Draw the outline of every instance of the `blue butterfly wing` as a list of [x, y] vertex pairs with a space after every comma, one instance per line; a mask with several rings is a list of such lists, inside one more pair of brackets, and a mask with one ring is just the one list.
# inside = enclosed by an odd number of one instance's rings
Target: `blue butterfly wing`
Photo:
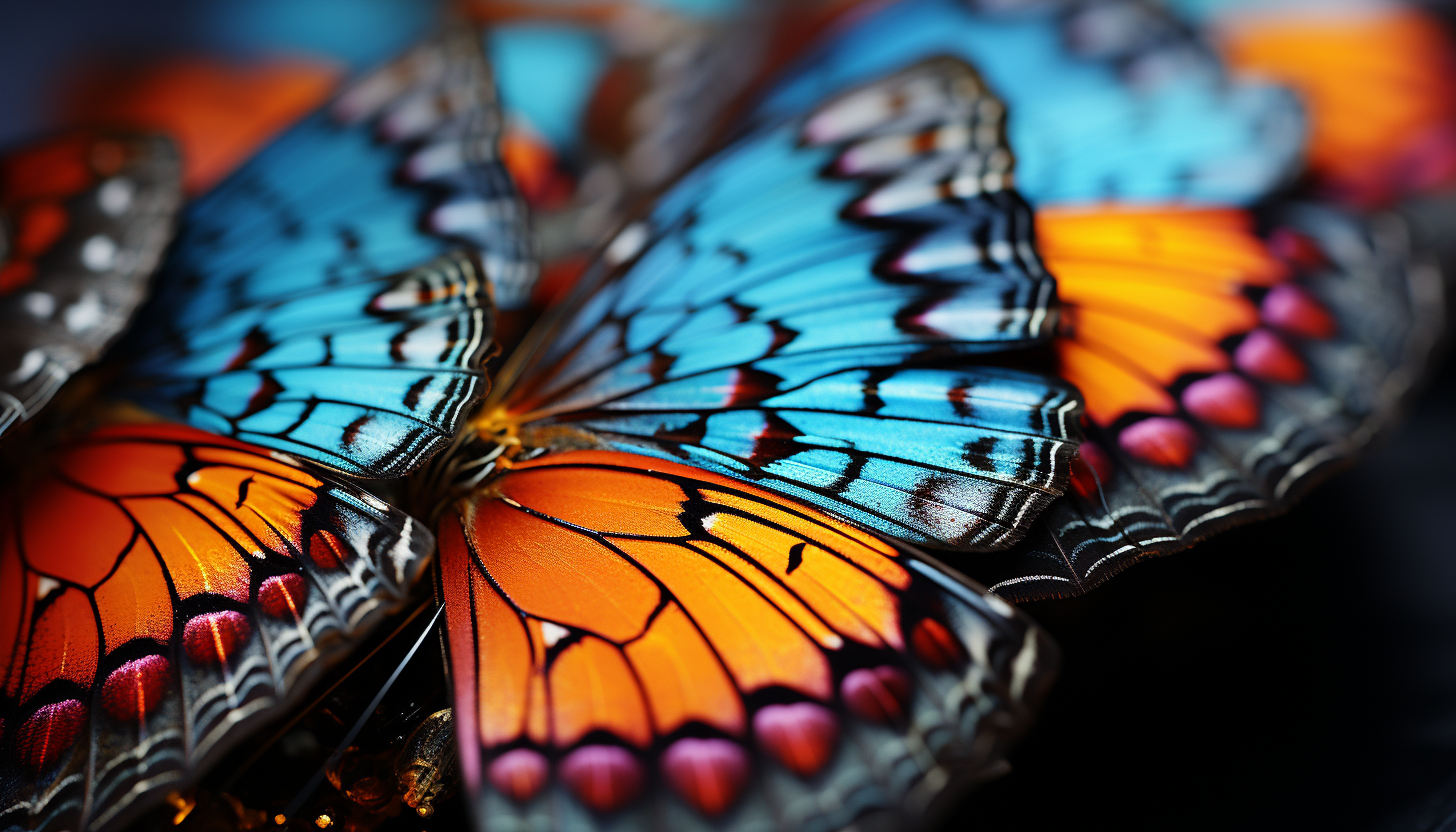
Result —
[[1300, 156], [1304, 125], [1287, 93], [1274, 87], [1227, 81], [1212, 58], [1170, 33], [1136, 44], [1137, 53], [1079, 54], [1066, 44], [1071, 37], [1061, 16], [1039, 13], [995, 15], [975, 12], [959, 0], [910, 0], [865, 16], [827, 42], [768, 96], [757, 116], [769, 120], [804, 110], [825, 96], [934, 55], [955, 56], [975, 66], [1010, 111], [1008, 137], [1017, 157], [1017, 187], [1034, 204], [1104, 200], [1168, 200], [1244, 204], [1255, 200], [1285, 179]]
[[474, 37], [462, 31], [432, 42], [364, 80], [284, 135], [187, 211], [182, 234], [161, 275], [162, 286], [131, 344], [133, 387], [143, 403], [205, 428], [361, 476], [392, 477], [407, 473], [451, 440], [469, 408], [487, 388], [479, 366], [492, 347], [493, 301], [513, 306], [525, 298], [533, 273], [522, 211], [493, 147], [499, 123], [486, 66]]
[[[855, 98], [761, 127], [720, 152], [668, 191], [645, 220], [624, 230], [609, 247], [602, 270], [539, 339], [550, 344], [528, 361], [502, 405], [527, 424], [528, 441], [546, 444], [565, 427], [586, 431], [607, 446], [689, 462], [751, 481], [905, 539], [969, 549], [1005, 547], [1065, 485], [1081, 407], [1074, 393], [1054, 380], [1012, 370], [972, 369], [988, 355], [1044, 342], [1052, 332], [1054, 287], [1030, 249], [1030, 213], [993, 163], [970, 198], [935, 198], [871, 216], [856, 208], [866, 197], [866, 180], [832, 174], [871, 129], [853, 127], [856, 112], [916, 98], [904, 91], [976, 84], [972, 69], [956, 63], [917, 68]], [[925, 113], [913, 108], [886, 117], [913, 122]]]

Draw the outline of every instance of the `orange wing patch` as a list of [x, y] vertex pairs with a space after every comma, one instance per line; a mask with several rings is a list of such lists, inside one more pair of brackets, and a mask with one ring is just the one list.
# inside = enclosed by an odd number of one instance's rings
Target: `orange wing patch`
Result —
[[[380, 608], [398, 604], [432, 542], [415, 534], [411, 521], [359, 491], [328, 483], [250, 446], [179, 425], [104, 427], [52, 455], [45, 465], [0, 493], [0, 751], [23, 772], [0, 811], [70, 812], [56, 822], [74, 829], [103, 824], [141, 796], [154, 797], [193, 772], [224, 738], [238, 739], [253, 715], [264, 715], [326, 656], [335, 654]], [[86, 727], [103, 745], [80, 740]]]
[[337, 66], [304, 60], [275, 61], [251, 66], [232, 65], [204, 58], [178, 58], [125, 72], [107, 71], [82, 84], [73, 108], [79, 122], [167, 133], [181, 146], [184, 164], [184, 187], [194, 196], [209, 189], [285, 128], [323, 103], [341, 78]]
[[910, 672], [932, 668], [957, 677], [969, 655], [988, 655], [962, 643], [978, 636], [946, 619], [952, 598], [919, 584], [903, 553], [856, 528], [758, 488], [685, 466], [617, 452], [573, 451], [513, 464], [441, 522], [440, 597], [445, 605], [463, 770], [469, 787], [493, 801], [489, 812], [522, 811], [557, 783], [590, 809], [615, 812], [637, 804], [653, 777], [650, 756], [675, 796], [710, 817], [730, 811], [750, 782], [748, 746], [755, 742], [793, 777], [817, 777], [832, 765], [854, 766], [836, 753], [838, 735], [862, 721], [902, 727], [919, 683]]
[[1089, 420], [1107, 429], [1116, 426], [1121, 449], [1145, 462], [1177, 468], [1189, 464], [1198, 448], [1198, 434], [1182, 416], [1224, 428], [1253, 428], [1260, 420], [1260, 398], [1254, 382], [1299, 383], [1305, 376], [1304, 364], [1294, 345], [1299, 338], [1328, 338], [1334, 334], [1334, 320], [1321, 304], [1290, 279], [1310, 256], [1308, 242], [1280, 230], [1274, 246], [1256, 233], [1251, 216], [1238, 208], [1132, 207], [1097, 206], [1038, 210], [1037, 231], [1044, 262], [1057, 279], [1064, 324], [1055, 345], [1062, 376], [1083, 392]]
[[1309, 12], [1262, 12], [1228, 18], [1218, 29], [1217, 40], [1227, 60], [1235, 69], [1289, 86], [1302, 96], [1311, 117], [1310, 167], [1346, 196], [1366, 205], [1380, 204], [1407, 192], [1448, 183], [1456, 176], [1456, 51], [1442, 24], [1426, 13], [1403, 3], [1334, 11], [1314, 6]]

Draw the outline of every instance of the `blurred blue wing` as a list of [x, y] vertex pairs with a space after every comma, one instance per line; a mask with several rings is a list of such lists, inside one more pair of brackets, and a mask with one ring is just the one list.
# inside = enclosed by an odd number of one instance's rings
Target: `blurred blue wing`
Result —
[[407, 473], [451, 440], [470, 406], [487, 388], [479, 366], [492, 346], [492, 294], [508, 305], [524, 300], [533, 274], [521, 207], [494, 149], [499, 123], [487, 68], [474, 37], [461, 31], [430, 43], [366, 79], [288, 132], [188, 210], [181, 235], [161, 275], [161, 287], [130, 345], [136, 396], [151, 407], [175, 413], [198, 426], [362, 476], [391, 477]]
[[[760, 106], [757, 117], [770, 121], [801, 111], [832, 93], [936, 55], [954, 56], [972, 64], [1010, 111], [1007, 134], [1017, 159], [1017, 187], [1032, 203], [1161, 200], [1243, 204], [1254, 201], [1288, 176], [1302, 148], [1303, 126], [1297, 106], [1285, 91], [1273, 87], [1227, 81], [1213, 60], [1184, 39], [1159, 30], [1155, 23], [1092, 20], [1097, 4], [1077, 18], [1036, 12], [996, 15], [973, 12], [963, 0], [909, 0], [858, 19], [814, 53]], [[1138, 11], [1133, 3], [1105, 4], [1104, 14], [1130, 15]], [[1119, 29], [1136, 32], [1119, 41], [1085, 35]]]
[[[611, 447], [686, 461], [774, 489], [902, 538], [968, 549], [1005, 547], [1066, 484], [1080, 406], [1075, 394], [1056, 381], [1010, 370], [970, 369], [986, 355], [1044, 342], [1054, 330], [1054, 286], [1030, 248], [1031, 214], [1015, 192], [1003, 187], [1011, 160], [1000, 135], [1000, 110], [964, 62], [920, 65], [815, 110], [759, 127], [707, 161], [665, 194], [647, 219], [624, 230], [611, 245], [601, 269], [534, 342], [547, 345], [505, 373], [520, 382], [499, 403], [525, 423], [526, 443], [580, 442], [580, 430]], [[843, 176], [845, 155], [895, 129], [931, 128], [949, 112], [971, 118], [988, 142], [956, 154], [954, 182], [924, 184], [909, 173], [905, 189], [931, 198], [895, 201], [895, 210], [867, 211], [888, 182]], [[966, 101], [948, 99], [950, 90], [971, 91]], [[955, 256], [919, 257], [932, 249]]]

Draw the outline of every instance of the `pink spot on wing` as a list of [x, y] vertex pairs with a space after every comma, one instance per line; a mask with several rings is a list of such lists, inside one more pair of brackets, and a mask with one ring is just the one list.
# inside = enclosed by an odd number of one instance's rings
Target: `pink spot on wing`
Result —
[[1184, 408], [1201, 421], [1221, 427], [1243, 429], [1257, 426], [1260, 419], [1260, 400], [1258, 391], [1245, 379], [1233, 373], [1220, 373], [1191, 383], [1184, 391], [1181, 398]]
[[1119, 446], [1130, 455], [1144, 462], [1170, 468], [1182, 468], [1187, 466], [1201, 444], [1193, 428], [1181, 419], [1165, 417], [1152, 417], [1138, 422], [1122, 430], [1118, 437]]
[[787, 768], [802, 777], [809, 777], [818, 772], [829, 760], [837, 743], [838, 723], [833, 713], [818, 704], [807, 702], [764, 706], [754, 715], [753, 724], [754, 733], [760, 745]]
[[106, 712], [119, 721], [128, 721], [142, 719], [162, 701], [171, 679], [171, 664], [164, 656], [150, 655], [128, 662], [109, 674], [102, 686], [101, 703]]
[[545, 783], [548, 776], [548, 763], [543, 755], [531, 749], [517, 748], [505, 752], [492, 760], [487, 770], [487, 777], [496, 789], [516, 802], [524, 803], [536, 795]]
[[617, 810], [631, 802], [640, 792], [644, 784], [645, 776], [642, 766], [633, 754], [620, 746], [608, 745], [588, 745], [577, 749], [565, 757], [559, 765], [559, 775], [576, 797], [589, 808], [605, 813]]
[[38, 774], [50, 768], [70, 752], [72, 747], [85, 725], [87, 718], [87, 709], [79, 700], [69, 699], [39, 708], [32, 716], [19, 726], [14, 738], [14, 750], [16, 754], [32, 774]]
[[190, 659], [199, 664], [223, 664], [246, 642], [251, 632], [251, 625], [246, 616], [236, 611], [221, 611], [200, 615], [188, 621], [183, 632], [183, 647]]
[[664, 777], [680, 795], [703, 814], [709, 816], [719, 815], [735, 802], [748, 779], [749, 763], [744, 749], [736, 743], [722, 738], [683, 738], [674, 743], [664, 752], [661, 762]]
[[1333, 317], [1323, 305], [1306, 291], [1292, 284], [1282, 284], [1270, 289], [1261, 304], [1260, 311], [1262, 320], [1269, 325], [1292, 334], [1315, 339], [1330, 338], [1336, 332], [1336, 323]]
[[841, 683], [841, 696], [849, 710], [858, 716], [869, 721], [891, 724], [899, 722], [905, 717], [912, 690], [910, 679], [902, 670], [891, 666], [857, 669], [847, 674]]
[[1304, 381], [1307, 375], [1307, 369], [1302, 359], [1278, 336], [1266, 329], [1256, 329], [1247, 334], [1235, 351], [1235, 364], [1242, 370], [1250, 375], [1263, 380], [1282, 383], [1295, 384]]
[[285, 618], [300, 619], [307, 593], [307, 584], [303, 576], [296, 573], [290, 573], [266, 578], [260, 586], [258, 596], [259, 603], [265, 613], [274, 618]]

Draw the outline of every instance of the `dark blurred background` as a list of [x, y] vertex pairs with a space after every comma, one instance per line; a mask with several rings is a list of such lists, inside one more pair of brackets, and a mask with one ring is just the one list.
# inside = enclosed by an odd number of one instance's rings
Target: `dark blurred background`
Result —
[[[970, 797], [946, 828], [1025, 830], [1078, 827], [1134, 829], [1433, 829], [1456, 812], [1456, 545], [1456, 365], [1446, 360], [1404, 425], [1373, 447], [1365, 459], [1324, 485], [1287, 516], [1240, 529], [1178, 555], [1137, 566], [1085, 598], [1025, 605], [1062, 645], [1065, 666], [1037, 727], [1012, 753], [1013, 772]], [[61, 112], [56, 96], [70, 73], [114, 59], [192, 47], [242, 56], [287, 51], [326, 52], [355, 67], [374, 62], [408, 42], [428, 25], [428, 4], [408, 0], [154, 0], [24, 3], [0, 1], [0, 147], [42, 132]], [[1435, 200], [1417, 209], [1424, 225], [1456, 228], [1456, 200]], [[418, 23], [380, 29], [375, 16]], [[272, 7], [287, 26], [263, 26]]]

